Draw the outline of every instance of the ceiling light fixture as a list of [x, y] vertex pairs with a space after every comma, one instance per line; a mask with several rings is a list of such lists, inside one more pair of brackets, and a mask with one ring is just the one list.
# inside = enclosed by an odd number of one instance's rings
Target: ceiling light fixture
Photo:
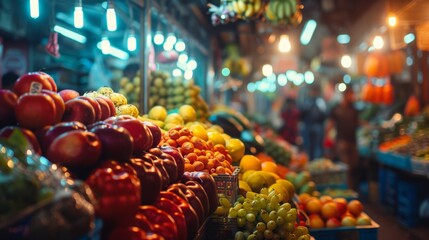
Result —
[[55, 32], [59, 33], [64, 36], [78, 42], [83, 44], [86, 43], [87, 39], [86, 37], [82, 35], [72, 31], [68, 29], [58, 25], [55, 25], [53, 29]]
[[84, 17], [83, 13], [82, 0], [77, 0], [75, 1], [74, 16], [74, 27], [79, 29], [83, 27], [84, 23]]
[[337, 42], [340, 44], [346, 44], [350, 43], [350, 35], [346, 34], [339, 34], [337, 37]]
[[137, 48], [137, 40], [134, 33], [134, 30], [130, 30], [130, 32], [128, 36], [127, 43], [127, 47], [128, 51], [135, 51]]
[[317, 22], [315, 20], [311, 19], [309, 20], [308, 20], [304, 27], [304, 28], [300, 37], [300, 41], [302, 45], [308, 45], [311, 40], [312, 37], [315, 31], [317, 26]]
[[352, 64], [352, 60], [350, 56], [348, 55], [344, 55], [343, 57], [342, 55], [341, 62], [342, 67], [346, 68], [350, 68]]
[[384, 45], [384, 41], [382, 37], [380, 36], [375, 36], [373, 42], [373, 47], [376, 49], [382, 49]]
[[101, 49], [102, 53], [106, 55], [110, 53], [111, 49], [111, 47], [109, 39], [106, 37], [102, 37], [102, 38], [101, 42], [96, 46], [99, 47]]
[[279, 43], [278, 48], [281, 53], [286, 53], [291, 51], [291, 44], [289, 38], [289, 36], [285, 34], [283, 34], [280, 36], [280, 40]]
[[393, 15], [389, 15], [391, 16], [389, 16], [388, 15], [387, 22], [390, 27], [395, 27], [397, 24], [397, 17]]
[[30, 14], [31, 18], [36, 19], [39, 17], [39, 0], [30, 0]]
[[107, 31], [116, 31], [117, 27], [116, 14], [113, 3], [113, 0], [109, 0], [108, 3], [108, 7], [106, 11]]

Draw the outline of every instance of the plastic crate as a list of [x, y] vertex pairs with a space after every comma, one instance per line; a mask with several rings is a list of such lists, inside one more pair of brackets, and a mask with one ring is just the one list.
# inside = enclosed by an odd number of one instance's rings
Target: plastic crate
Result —
[[427, 171], [429, 168], [429, 161], [417, 158], [411, 158], [411, 161], [412, 171], [414, 174], [423, 175], [427, 175], [429, 172]]
[[388, 207], [390, 210], [394, 211], [396, 210], [397, 200], [397, 190], [398, 178], [397, 174], [393, 171], [385, 168], [380, 168], [379, 173], [379, 191], [380, 199], [381, 203]]
[[211, 217], [207, 219], [207, 223], [206, 225], [204, 239], [207, 240], [220, 240], [218, 239], [227, 240], [234, 240], [235, 234], [238, 230], [237, 220], [236, 218], [220, 217]]
[[357, 240], [378, 240], [378, 232], [379, 226], [376, 222], [372, 221], [372, 224], [368, 226], [346, 227], [331, 228], [315, 229], [310, 229], [310, 234], [317, 240], [352, 240], [350, 239]]
[[237, 197], [238, 193], [239, 186], [238, 181], [239, 183], [238, 175], [240, 172], [239, 166], [238, 168], [237, 166], [232, 175], [222, 174], [221, 174], [214, 176], [214, 180], [215, 180], [217, 186], [217, 190], [218, 194], [224, 194], [228, 200], [232, 203], [234, 203]]
[[388, 166], [394, 167], [405, 171], [410, 171], [411, 173], [412, 169], [411, 159], [409, 156], [405, 156], [390, 152], [377, 151], [377, 160], [382, 163]]
[[346, 182], [347, 182], [347, 165], [343, 163], [337, 163], [338, 169], [333, 170], [319, 171], [311, 171], [311, 175], [312, 179], [316, 184], [317, 185], [325, 185], [342, 184]]
[[401, 224], [407, 227], [414, 227], [417, 225], [419, 218], [419, 207], [422, 200], [422, 196], [420, 193], [421, 188], [418, 182], [407, 180], [402, 180], [402, 179], [398, 181], [398, 191], [397, 198], [398, 210], [397, 214], [398, 220]]

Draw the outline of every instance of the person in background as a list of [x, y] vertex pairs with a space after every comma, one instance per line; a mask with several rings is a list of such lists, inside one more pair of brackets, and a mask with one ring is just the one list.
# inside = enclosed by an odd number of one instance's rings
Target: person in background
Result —
[[306, 96], [302, 104], [299, 109], [300, 113], [300, 117], [302, 124], [302, 128], [303, 146], [306, 153], [308, 154], [310, 161], [319, 158], [323, 157], [324, 153], [323, 145], [325, 122], [327, 115], [327, 108], [325, 100], [320, 96], [320, 90], [317, 86], [313, 86], [310, 90], [308, 96]]
[[354, 93], [351, 87], [348, 87], [344, 92], [341, 101], [337, 105], [332, 108], [326, 126], [326, 132], [328, 133], [334, 129], [336, 133], [335, 142], [335, 149], [337, 158], [348, 165], [347, 180], [348, 187], [356, 191], [358, 190], [359, 180], [360, 177], [359, 172], [359, 161], [357, 146], [356, 132], [359, 125], [359, 116], [357, 111], [354, 106]]
[[19, 75], [12, 71], [9, 71], [3, 75], [1, 81], [1, 89], [4, 89], [13, 90], [13, 87], [16, 81], [19, 77]]
[[296, 105], [295, 99], [291, 98], [287, 98], [283, 106], [282, 107], [280, 114], [283, 124], [281, 128], [280, 129], [280, 135], [288, 142], [294, 145], [297, 145], [298, 133], [299, 116], [300, 114], [298, 109]]

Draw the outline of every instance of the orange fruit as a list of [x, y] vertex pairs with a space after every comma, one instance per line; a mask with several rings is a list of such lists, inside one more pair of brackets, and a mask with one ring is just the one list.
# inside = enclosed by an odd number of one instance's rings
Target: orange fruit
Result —
[[241, 172], [245, 172], [249, 170], [261, 170], [261, 161], [256, 157], [252, 155], [245, 155], [241, 158], [239, 166], [241, 171]]
[[315, 197], [311, 197], [306, 203], [306, 209], [308, 213], [318, 213], [320, 212], [322, 208], [322, 204], [319, 199], [318, 199]]
[[267, 162], [262, 162], [261, 166], [261, 170], [267, 172], [271, 172], [277, 174], [278, 170], [277, 172], [277, 164], [273, 162], [271, 162], [265, 161]]
[[324, 204], [323, 205], [321, 209], [321, 215], [326, 219], [332, 218], [333, 217], [335, 218], [339, 216], [339, 214], [336, 203], [332, 202], [328, 202]]

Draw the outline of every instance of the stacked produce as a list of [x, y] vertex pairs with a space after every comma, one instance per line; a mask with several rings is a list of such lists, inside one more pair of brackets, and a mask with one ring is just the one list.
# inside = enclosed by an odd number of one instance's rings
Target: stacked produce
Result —
[[138, 107], [139, 107], [140, 98], [141, 84], [141, 78], [139, 70], [134, 77], [135, 78], [131, 79], [124, 77], [120, 80], [119, 87], [120, 85], [119, 93], [125, 96], [130, 104], [132, 104]]
[[364, 209], [362, 203], [358, 200], [352, 200], [348, 202], [345, 198], [332, 198], [331, 196], [325, 195], [321, 196], [320, 198], [311, 196], [307, 194], [302, 194], [299, 196], [300, 202], [300, 208], [304, 210], [309, 216], [309, 224], [311, 229], [343, 227], [348, 227], [368, 225], [372, 224], [371, 218], [363, 212]]
[[65, 169], [67, 175], [84, 181], [93, 191], [97, 201], [94, 205], [95, 216], [103, 220], [102, 238], [107, 239], [145, 239], [149, 238], [180, 239], [194, 238], [197, 230], [208, 216], [216, 210], [217, 204], [216, 185], [212, 176], [206, 172], [185, 172], [185, 161], [179, 149], [166, 145], [158, 147], [163, 136], [161, 129], [151, 122], [142, 121], [130, 115], [114, 115], [121, 111], [120, 107], [127, 105], [127, 100], [107, 88], [102, 88], [95, 92], [88, 93], [81, 97], [78, 92], [71, 90], [64, 90], [57, 94], [55, 82], [49, 75], [42, 73], [30, 73], [20, 77], [15, 84], [14, 91], [0, 90], [0, 115], [1, 123], [0, 138], [7, 138], [14, 132], [18, 130], [22, 132], [36, 153], [40, 153], [52, 163]]
[[263, 10], [264, 5], [264, 1], [262, 0], [233, 0], [229, 2], [227, 6], [229, 10], [235, 12], [237, 17], [240, 19], [251, 19], [259, 16]]
[[281, 144], [281, 141], [277, 141], [273, 139], [268, 138], [264, 140], [265, 144], [265, 153], [272, 157], [276, 162], [277, 163], [288, 167], [291, 160], [291, 153], [285, 145], [286, 144]]
[[295, 0], [271, 0], [266, 6], [265, 11], [265, 15], [268, 20], [274, 23], [285, 24], [291, 24], [295, 26], [299, 25], [302, 21], [302, 14], [301, 10], [302, 6]]
[[302, 193], [312, 194], [316, 190], [316, 186], [315, 182], [311, 180], [311, 173], [308, 171], [302, 171], [298, 173], [291, 171], [286, 175], [286, 179], [291, 182], [294, 186], [298, 194], [304, 194]]

